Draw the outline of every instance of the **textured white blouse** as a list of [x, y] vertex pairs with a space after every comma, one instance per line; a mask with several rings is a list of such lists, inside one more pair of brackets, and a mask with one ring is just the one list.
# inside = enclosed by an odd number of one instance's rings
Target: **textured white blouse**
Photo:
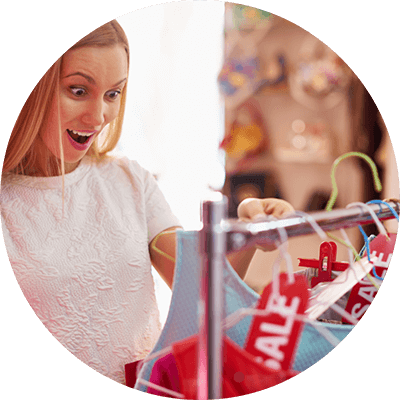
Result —
[[23, 292], [36, 314], [53, 335], [75, 356], [99, 372], [119, 382], [124, 384], [124, 365], [145, 357], [155, 344], [161, 329], [152, 276], [148, 245], [157, 234], [170, 227], [179, 225], [152, 175], [136, 163], [125, 158], [108, 159], [100, 162], [86, 156], [74, 171], [64, 176], [64, 204], [61, 177], [44, 178], [3, 174], [0, 200], [3, 232], [8, 255], [16, 277]]

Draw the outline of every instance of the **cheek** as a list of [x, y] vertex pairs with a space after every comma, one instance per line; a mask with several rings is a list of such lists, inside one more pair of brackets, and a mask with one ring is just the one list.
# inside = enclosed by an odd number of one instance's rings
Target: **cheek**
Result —
[[[60, 99], [60, 110], [61, 126], [62, 130], [69, 128], [74, 128], [74, 123], [79, 122], [81, 118], [91, 111], [85, 108], [85, 102], [78, 102], [66, 97]], [[120, 108], [120, 103], [105, 105], [103, 111], [105, 114], [105, 123], [107, 124], [111, 122], [118, 116]]]
[[82, 112], [82, 105], [81, 105], [77, 102], [65, 97], [61, 97], [60, 100], [60, 118], [62, 131], [68, 128], [68, 124], [79, 117], [79, 113]]

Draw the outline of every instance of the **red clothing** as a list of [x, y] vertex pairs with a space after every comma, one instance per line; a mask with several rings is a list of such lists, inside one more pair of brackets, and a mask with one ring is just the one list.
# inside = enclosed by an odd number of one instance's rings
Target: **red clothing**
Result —
[[[222, 394], [223, 398], [235, 397], [252, 393], [269, 388], [282, 382], [296, 375], [296, 371], [277, 371], [270, 369], [255, 361], [254, 357], [246, 352], [226, 336], [224, 339], [224, 349]], [[177, 342], [172, 345], [172, 353], [160, 359], [154, 364], [150, 380], [150, 382], [182, 394], [185, 399], [196, 399], [197, 387], [197, 334], [184, 340]], [[147, 393], [168, 397], [172, 397], [163, 392], [150, 388]]]

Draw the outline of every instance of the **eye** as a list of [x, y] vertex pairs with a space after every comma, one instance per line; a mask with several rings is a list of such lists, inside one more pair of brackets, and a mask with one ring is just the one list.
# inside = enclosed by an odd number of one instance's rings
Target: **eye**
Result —
[[73, 95], [77, 97], [81, 97], [87, 94], [87, 92], [84, 88], [80, 87], [70, 87], [70, 89]]
[[111, 100], [115, 100], [120, 96], [121, 92], [120, 90], [111, 90], [106, 93], [106, 96]]

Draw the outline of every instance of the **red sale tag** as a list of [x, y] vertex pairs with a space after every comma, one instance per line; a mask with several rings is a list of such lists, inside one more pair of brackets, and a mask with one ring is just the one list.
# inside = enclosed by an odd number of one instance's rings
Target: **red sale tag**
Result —
[[272, 293], [272, 283], [265, 288], [257, 305], [257, 309], [261, 311], [265, 311], [265, 315], [255, 316], [250, 327], [249, 333], [245, 350], [254, 356], [256, 360], [270, 369], [286, 371], [290, 369], [292, 365], [300, 336], [304, 322], [295, 317], [304, 315], [307, 306], [309, 297], [307, 279], [301, 275], [294, 275], [294, 283], [289, 283], [287, 274], [280, 274], [279, 279], [279, 292], [276, 297]]
[[[351, 291], [346, 307], [346, 311], [350, 313], [354, 318], [359, 319], [362, 317], [369, 307], [375, 297], [378, 290], [366, 276], [361, 282], [356, 284]], [[380, 234], [370, 242], [370, 249], [371, 257], [376, 256], [378, 259], [373, 262], [377, 276], [383, 279], [385, 276], [393, 253], [397, 234], [389, 233], [389, 241], [384, 235]], [[344, 317], [342, 322], [348, 322]]]

